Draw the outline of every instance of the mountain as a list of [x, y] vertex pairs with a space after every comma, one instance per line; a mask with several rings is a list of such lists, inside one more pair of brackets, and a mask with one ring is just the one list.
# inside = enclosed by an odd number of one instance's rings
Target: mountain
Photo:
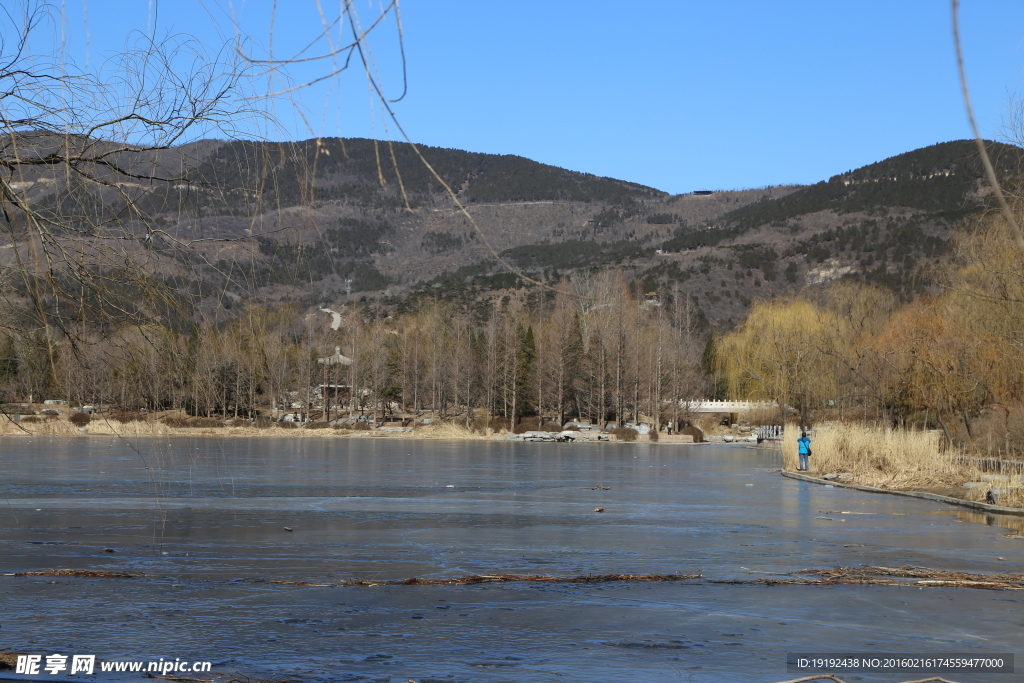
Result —
[[[354, 297], [393, 311], [407, 310], [428, 299], [445, 299], [482, 314], [493, 301], [525, 287], [528, 304], [537, 305], [549, 295], [504, 267], [507, 262], [532, 278], [551, 283], [580, 269], [620, 268], [643, 292], [690, 294], [709, 323], [724, 328], [740, 319], [754, 298], [783, 295], [843, 277], [882, 284], [908, 299], [932, 287], [931, 271], [951, 259], [951, 236], [958, 225], [985, 210], [989, 203], [974, 141], [946, 142], [903, 154], [809, 185], [671, 195], [643, 185], [571, 171], [522, 158], [361, 139], [321, 138], [292, 143], [204, 141], [181, 149], [178, 159], [167, 151], [132, 163], [175, 169], [149, 173], [174, 182], [139, 182], [85, 189], [65, 183], [59, 169], [37, 170], [25, 184], [27, 199], [56, 213], [73, 210], [65, 220], [72, 226], [105, 220], [142, 242], [153, 273], [201, 298], [206, 310], [225, 317], [241, 299], [296, 300], [306, 304], [341, 304]], [[1023, 150], [999, 143], [987, 143], [1003, 177], [1017, 176]], [[456, 194], [476, 225], [453, 204], [444, 184]]]

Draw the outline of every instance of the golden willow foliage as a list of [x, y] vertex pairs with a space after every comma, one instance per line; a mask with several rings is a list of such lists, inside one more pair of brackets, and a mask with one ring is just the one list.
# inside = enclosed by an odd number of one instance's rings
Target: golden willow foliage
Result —
[[1019, 418], [1024, 416], [1024, 262], [1000, 216], [990, 216], [959, 237], [957, 266], [946, 272], [943, 293], [897, 306], [887, 293], [867, 286], [839, 283], [816, 295], [805, 293], [795, 299], [756, 303], [744, 324], [721, 341], [720, 359], [735, 397], [772, 400], [807, 417], [812, 410], [817, 416], [854, 417], [882, 420], [889, 423], [941, 429], [949, 441], [993, 453], [1013, 453], [1024, 447], [1024, 429]]
[[[341, 385], [354, 400], [343, 411], [377, 413], [433, 411], [436, 416], [475, 425], [499, 415], [507, 426], [513, 418], [538, 415], [560, 423], [572, 416], [601, 420], [647, 419], [660, 424], [688, 419], [681, 404], [704, 395], [697, 349], [703, 344], [689, 332], [685, 303], [654, 305], [632, 295], [626, 282], [612, 273], [565, 282], [560, 293], [542, 310], [531, 311], [517, 299], [497, 308], [482, 324], [442, 304], [427, 304], [421, 311], [396, 318], [371, 318], [356, 306], [335, 309], [342, 315], [338, 329], [331, 329], [332, 315], [314, 309], [250, 307], [228, 325], [196, 325], [186, 333], [153, 326], [132, 326], [92, 340], [77, 354], [70, 353], [67, 338], [0, 334], [0, 396], [8, 401], [59, 397], [75, 404], [103, 404], [125, 408], [182, 409], [197, 415], [251, 416], [275, 407], [317, 412], [324, 409], [318, 391], [319, 384]], [[327, 369], [316, 360], [333, 354], [336, 347], [354, 363]], [[58, 359], [55, 371], [47, 372], [48, 349], [54, 349]], [[571, 291], [587, 291], [585, 298]]]
[[756, 302], [743, 326], [722, 339], [720, 357], [734, 397], [772, 401], [783, 407], [796, 409], [806, 419], [810, 410], [829, 404], [862, 405], [865, 398], [878, 396], [877, 388], [865, 381], [871, 372], [874, 359], [865, 350], [865, 343], [880, 327], [892, 305], [892, 295], [875, 288], [840, 283], [830, 288], [819, 303], [803, 298]]

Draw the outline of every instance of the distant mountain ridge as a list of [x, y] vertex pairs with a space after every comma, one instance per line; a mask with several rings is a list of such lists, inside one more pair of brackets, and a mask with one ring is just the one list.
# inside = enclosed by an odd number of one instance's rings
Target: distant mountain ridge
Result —
[[[906, 153], [839, 175], [800, 190], [786, 197], [764, 205], [751, 205], [725, 215], [722, 220], [749, 226], [781, 221], [818, 211], [831, 210], [841, 213], [852, 213], [882, 207], [904, 207], [956, 219], [973, 211], [978, 206], [971, 196], [978, 191], [978, 182], [984, 178], [984, 170], [977, 156], [976, 144], [972, 139], [939, 144]], [[988, 143], [990, 153], [1003, 177], [1014, 175], [1020, 171], [1020, 149], [1000, 143]]]
[[[905, 153], [809, 185], [675, 195], [631, 182], [570, 171], [519, 157], [419, 146], [419, 152], [457, 196], [476, 223], [467, 220], [410, 144], [358, 139], [322, 138], [292, 143], [204, 141], [181, 149], [194, 163], [187, 179], [138, 189], [137, 212], [148, 216], [171, 241], [193, 244], [203, 258], [183, 272], [180, 253], [156, 237], [148, 244], [156, 269], [202, 297], [208, 309], [227, 311], [242, 299], [342, 304], [352, 298], [374, 300], [378, 308], [399, 311], [439, 298], [480, 315], [502, 298], [525, 288], [531, 305], [542, 305], [547, 295], [505, 268], [495, 256], [550, 284], [579, 270], [619, 267], [642, 290], [691, 296], [710, 325], [725, 327], [740, 319], [754, 298], [783, 295], [843, 277], [878, 283], [908, 299], [931, 288], [933, 270], [950, 259], [953, 229], [987, 208], [987, 193], [974, 141], [953, 141]], [[73, 206], [79, 212], [100, 205], [106, 216], [117, 216], [119, 196], [108, 191], [101, 203], [92, 200], [79, 188], [63, 186], [59, 172], [33, 176], [29, 199], [49, 207]], [[995, 142], [987, 143], [1002, 177], [1017, 178], [1024, 150]], [[174, 167], [173, 154], [162, 150], [159, 163]]]
[[[512, 155], [495, 155], [420, 145], [362, 139], [319, 138], [292, 143], [267, 143], [233, 142], [224, 145], [198, 169], [200, 177], [223, 178], [222, 169], [236, 169], [240, 172], [233, 184], [244, 187], [261, 187], [278, 202], [286, 205], [306, 200], [302, 190], [313, 190], [312, 198], [324, 201], [360, 200], [362, 192], [350, 193], [352, 189], [369, 187], [393, 203], [405, 195], [413, 208], [447, 194], [432, 172], [420, 161], [420, 154], [448, 186], [466, 202], [567, 201], [619, 203], [667, 196], [664, 192], [634, 183], [567, 170]], [[262, 165], [251, 163], [255, 159], [269, 160]]]
[[[694, 296], [710, 323], [726, 326], [739, 319], [754, 298], [781, 295], [841, 277], [877, 282], [908, 298], [929, 289], [932, 269], [949, 258], [952, 229], [963, 219], [985, 209], [984, 175], [973, 140], [943, 143], [901, 154], [808, 186], [674, 195], [630, 182], [569, 171], [525, 159], [422, 146], [419, 152], [460, 198], [500, 257], [536, 278], [552, 282], [578, 269], [624, 267], [645, 291], [674, 289]], [[530, 286], [501, 266], [409, 144], [327, 137], [294, 143], [227, 143], [207, 157], [198, 175], [228, 189], [218, 202], [196, 193], [195, 214], [257, 214], [263, 227], [255, 257], [222, 260], [220, 267], [247, 272], [252, 289], [238, 294], [342, 302], [347, 288], [399, 310], [425, 298], [447, 299], [469, 310], [507, 290]], [[1023, 150], [1000, 143], [987, 143], [1002, 175], [1016, 176]]]

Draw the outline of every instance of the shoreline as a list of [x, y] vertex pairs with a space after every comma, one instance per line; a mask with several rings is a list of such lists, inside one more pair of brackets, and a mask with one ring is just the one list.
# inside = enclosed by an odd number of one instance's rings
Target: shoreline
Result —
[[[97, 422], [87, 427], [79, 428], [65, 421], [55, 420], [21, 426], [16, 423], [0, 423], [0, 437], [112, 437], [121, 438], [140, 437], [147, 438], [160, 437], [277, 438], [366, 439], [403, 439], [460, 441], [549, 442], [534, 439], [512, 438], [510, 432], [483, 434], [452, 425], [422, 426], [409, 431], [379, 432], [372, 430], [355, 430], [324, 428], [319, 429], [240, 426], [206, 427], [172, 427], [160, 422]], [[631, 441], [622, 441], [612, 434], [602, 433], [600, 439], [589, 435], [561, 443], [624, 443], [675, 446], [705, 445], [705, 442], [698, 443], [662, 437], [655, 441], [641, 437]]]
[[991, 513], [1018, 516], [1024, 516], [1024, 508], [1009, 507], [989, 504], [926, 492], [893, 490], [855, 484], [844, 483], [836, 480], [827, 480], [781, 469], [780, 474], [784, 477], [812, 483], [845, 488], [874, 493], [889, 494], [916, 498], [976, 509]]
[[[292, 423], [253, 424], [247, 420], [232, 424], [169, 424], [160, 416], [125, 421], [94, 416], [88, 424], [80, 426], [73, 424], [63, 415], [56, 415], [24, 421], [4, 420], [0, 414], [0, 436], [26, 437], [41, 436], [66, 437], [168, 437], [172, 436], [238, 438], [358, 438], [390, 438], [428, 440], [542, 442], [550, 440], [538, 437], [545, 435], [555, 436], [555, 432], [538, 432], [528, 430], [515, 434], [503, 429], [495, 431], [490, 428], [482, 431], [452, 422], [443, 421], [407, 427], [384, 427], [380, 429], [352, 429], [348, 425], [340, 426], [314, 423], [314, 427]], [[615, 433], [593, 430], [571, 431], [574, 437], [560, 442], [565, 443], [645, 443], [671, 445], [694, 445], [692, 437], [685, 435], [661, 435], [653, 441], [643, 434], [631, 441], [621, 440]]]

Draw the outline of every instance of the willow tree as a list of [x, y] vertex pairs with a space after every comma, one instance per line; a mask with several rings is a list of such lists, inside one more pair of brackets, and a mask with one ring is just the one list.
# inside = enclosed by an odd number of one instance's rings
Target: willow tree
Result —
[[[1024, 256], [1017, 250], [1006, 248], [1012, 238], [1006, 225], [999, 216], [991, 216], [977, 224], [974, 229], [961, 235], [957, 241], [958, 257], [963, 266], [954, 271], [948, 283], [948, 293], [944, 298], [954, 322], [959, 324], [964, 334], [977, 338], [978, 343], [989, 347], [987, 352], [999, 356], [999, 372], [990, 377], [993, 395], [998, 402], [1024, 402]], [[1021, 206], [1016, 204], [1016, 212], [1021, 214]]]
[[982, 336], [966, 331], [948, 306], [948, 298], [919, 300], [900, 311], [876, 342], [889, 359], [893, 372], [889, 380], [891, 397], [888, 404], [906, 404], [910, 409], [925, 410], [937, 420], [948, 439], [953, 440], [950, 419], [962, 419], [968, 438], [973, 438], [972, 419], [992, 397], [990, 382], [998, 377], [999, 360], [992, 345], [986, 343]]
[[778, 405], [784, 419], [788, 410], [796, 409], [805, 423], [810, 411], [836, 395], [836, 370], [826, 351], [840, 344], [832, 313], [804, 300], [761, 301], [755, 304], [741, 327], [723, 338], [718, 346], [717, 357], [728, 380], [732, 395], [738, 399], [773, 401]]

